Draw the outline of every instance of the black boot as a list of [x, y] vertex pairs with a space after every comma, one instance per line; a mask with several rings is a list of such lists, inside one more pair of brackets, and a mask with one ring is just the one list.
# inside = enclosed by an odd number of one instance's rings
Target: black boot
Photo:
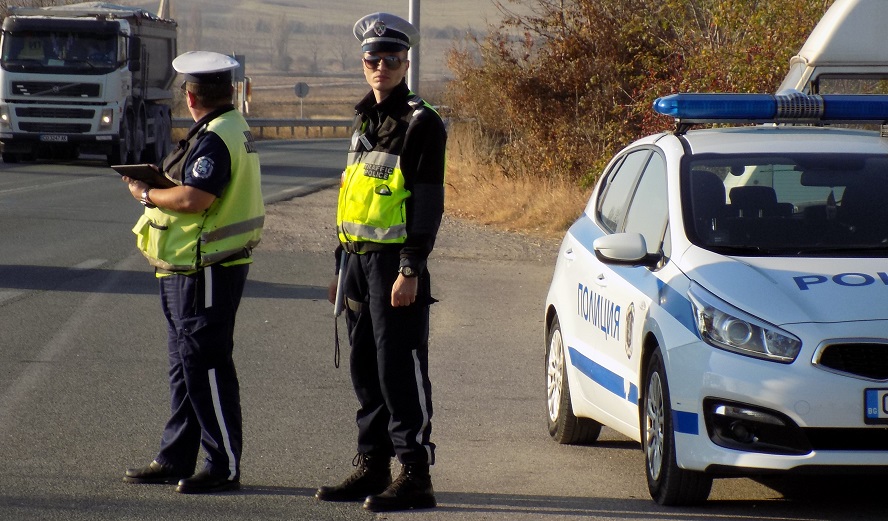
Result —
[[363, 508], [373, 512], [397, 511], [402, 510], [435, 508], [436, 502], [429, 472], [429, 465], [404, 464], [400, 476], [387, 488], [382, 493], [368, 497], [364, 503]]
[[358, 453], [352, 463], [357, 469], [340, 484], [335, 486], [321, 486], [316, 493], [316, 498], [323, 501], [361, 501], [370, 496], [384, 491], [392, 482], [389, 456], [384, 456]]

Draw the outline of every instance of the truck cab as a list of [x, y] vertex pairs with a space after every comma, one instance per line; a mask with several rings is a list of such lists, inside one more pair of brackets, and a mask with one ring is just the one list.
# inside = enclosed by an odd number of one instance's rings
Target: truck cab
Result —
[[3, 22], [0, 43], [0, 152], [5, 163], [41, 157], [72, 159], [83, 153], [105, 155], [109, 164], [160, 161], [170, 147], [172, 85], [175, 75], [171, 62], [176, 53], [176, 22], [152, 15], [141, 9], [94, 2], [44, 8], [14, 8]]

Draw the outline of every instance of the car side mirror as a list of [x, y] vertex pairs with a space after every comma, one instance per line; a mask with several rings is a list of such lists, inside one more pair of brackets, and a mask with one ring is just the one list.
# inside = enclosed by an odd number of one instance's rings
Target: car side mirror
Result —
[[662, 254], [652, 254], [648, 253], [645, 239], [640, 233], [616, 233], [598, 238], [593, 243], [593, 249], [597, 258], [602, 262], [608, 264], [635, 266], [645, 266], [651, 268], [656, 267], [663, 258]]

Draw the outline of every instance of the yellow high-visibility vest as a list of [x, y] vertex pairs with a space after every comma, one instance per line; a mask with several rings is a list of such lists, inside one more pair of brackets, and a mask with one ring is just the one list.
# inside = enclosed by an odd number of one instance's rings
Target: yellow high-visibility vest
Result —
[[137, 246], [152, 265], [163, 270], [174, 272], [192, 271], [243, 254], [241, 263], [250, 262], [249, 251], [260, 242], [265, 212], [261, 191], [259, 159], [247, 123], [239, 112], [231, 110], [207, 123], [206, 131], [217, 134], [227, 146], [231, 159], [231, 178], [221, 195], [202, 213], [185, 213], [157, 208], [147, 208], [133, 229], [137, 237]]

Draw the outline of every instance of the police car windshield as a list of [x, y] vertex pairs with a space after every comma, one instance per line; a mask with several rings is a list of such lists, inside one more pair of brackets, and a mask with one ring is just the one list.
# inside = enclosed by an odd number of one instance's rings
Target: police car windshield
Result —
[[888, 157], [881, 155], [843, 154], [751, 155], [713, 155], [695, 155], [682, 175], [683, 203], [688, 237], [699, 246], [726, 254], [766, 255], [861, 255], [888, 256]]

